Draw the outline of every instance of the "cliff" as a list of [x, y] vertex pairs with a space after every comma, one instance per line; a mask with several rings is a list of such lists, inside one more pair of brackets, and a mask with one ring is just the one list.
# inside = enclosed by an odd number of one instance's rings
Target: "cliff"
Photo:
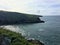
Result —
[[28, 40], [24, 38], [21, 34], [10, 31], [6, 29], [0, 28], [0, 45], [44, 45], [44, 44], [37, 40]]
[[43, 17], [39, 15], [27, 14], [15, 12], [11, 12], [5, 11], [0, 11], [0, 24], [3, 24], [1, 25], [6, 24], [13, 24], [26, 23], [40, 23], [45, 21], [40, 21], [42, 20], [38, 17]]

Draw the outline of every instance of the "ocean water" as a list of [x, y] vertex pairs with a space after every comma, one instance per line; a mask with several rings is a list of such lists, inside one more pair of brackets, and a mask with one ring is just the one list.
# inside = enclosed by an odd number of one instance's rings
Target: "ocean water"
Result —
[[3, 26], [4, 28], [9, 29], [12, 31], [18, 32], [22, 34], [24, 36], [26, 36], [24, 37], [28, 39], [29, 38], [34, 38], [41, 41], [42, 42], [46, 45], [60, 45], [60, 16], [45, 16], [41, 18], [41, 19], [45, 21], [45, 23], [41, 23], [29, 24], [23, 24], [15, 25], [11, 25]]

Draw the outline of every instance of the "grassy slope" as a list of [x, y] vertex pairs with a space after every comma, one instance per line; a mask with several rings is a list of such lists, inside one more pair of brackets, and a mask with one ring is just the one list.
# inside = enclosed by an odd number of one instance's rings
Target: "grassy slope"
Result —
[[0, 34], [6, 35], [11, 38], [15, 38], [11, 43], [10, 45], [33, 45], [33, 44], [28, 42], [25, 38], [21, 36], [21, 34], [10, 31], [6, 29], [0, 28]]
[[15, 12], [11, 12], [5, 11], [0, 11], [0, 25], [9, 24], [13, 24], [26, 23], [37, 23], [41, 22], [40, 18], [38, 18], [42, 16], [39, 15], [27, 14]]

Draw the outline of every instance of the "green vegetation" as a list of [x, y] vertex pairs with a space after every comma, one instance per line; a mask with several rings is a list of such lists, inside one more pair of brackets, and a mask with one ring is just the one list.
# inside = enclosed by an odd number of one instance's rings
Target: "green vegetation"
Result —
[[13, 32], [6, 29], [0, 28], [0, 35], [6, 35], [13, 41], [9, 44], [12, 45], [33, 45], [33, 44], [29, 42], [19, 33]]
[[42, 20], [38, 17], [43, 17], [39, 15], [27, 14], [15, 12], [11, 12], [5, 11], [0, 11], [0, 25], [5, 25], [10, 24], [8, 25], [12, 24], [16, 24], [27, 23], [43, 23], [41, 22]]

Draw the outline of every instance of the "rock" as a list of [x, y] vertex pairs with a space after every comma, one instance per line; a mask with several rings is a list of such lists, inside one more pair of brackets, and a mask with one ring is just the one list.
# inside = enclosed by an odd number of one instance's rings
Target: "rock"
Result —
[[29, 42], [35, 45], [45, 45], [43, 43], [38, 40], [34, 39], [28, 39], [28, 43]]
[[11, 41], [11, 40], [8, 36], [4, 35], [0, 35], [0, 45], [10, 45]]

